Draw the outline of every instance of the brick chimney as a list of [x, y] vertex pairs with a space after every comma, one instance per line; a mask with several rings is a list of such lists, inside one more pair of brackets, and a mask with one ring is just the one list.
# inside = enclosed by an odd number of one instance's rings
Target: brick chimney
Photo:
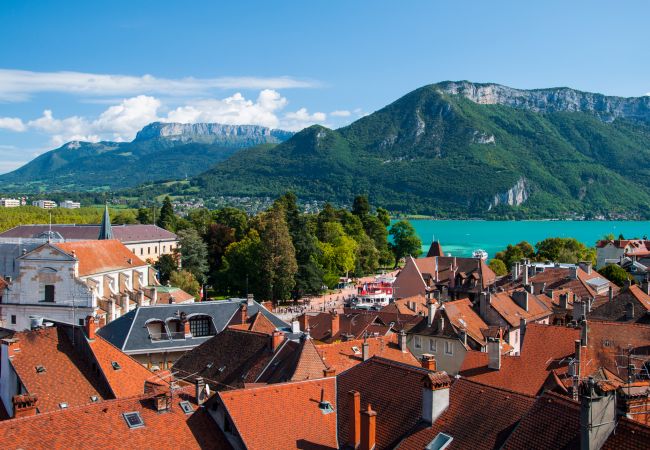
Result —
[[368, 410], [361, 412], [361, 437], [360, 450], [374, 450], [376, 446], [376, 419], [377, 413], [373, 411], [370, 404], [368, 404]]
[[330, 318], [331, 324], [330, 328], [332, 337], [336, 336], [339, 332], [340, 328], [340, 318], [337, 312], [333, 310], [330, 314]]
[[354, 449], [358, 448], [360, 444], [361, 424], [360, 409], [360, 394], [356, 391], [352, 390], [348, 392], [348, 396], [350, 404], [350, 419], [349, 423], [348, 446]]
[[20, 349], [19, 340], [18, 338], [5, 338], [7, 339], [2, 339], [2, 344], [7, 346], [7, 350], [8, 358], [12, 359], [15, 355], [20, 353]]
[[331, 367], [328, 367], [323, 370], [324, 376], [325, 377], [332, 377], [336, 375], [336, 370], [333, 366], [329, 366]]
[[399, 348], [403, 353], [407, 353], [408, 352], [407, 341], [407, 336], [405, 331], [401, 330], [399, 333], [399, 338], [398, 336], [399, 344]]
[[423, 368], [429, 371], [435, 371], [437, 370], [437, 366], [436, 361], [434, 355], [430, 354], [423, 354], [421, 358], [421, 364]]
[[13, 396], [12, 400], [14, 412], [14, 418], [19, 418], [33, 416], [37, 414], [37, 409], [36, 404], [38, 399], [36, 395], [23, 394]]
[[284, 339], [284, 333], [276, 330], [272, 332], [271, 339], [271, 351], [274, 352], [279, 348]]
[[247, 312], [248, 308], [247, 304], [241, 304], [239, 312], [240, 313], [239, 318], [239, 324], [243, 324], [247, 323], [248, 318], [248, 314]]
[[488, 338], [487, 346], [488, 360], [488, 368], [495, 370], [500, 370], [501, 364], [501, 342], [500, 338]]
[[430, 372], [423, 377], [422, 400], [422, 420], [427, 423], [433, 424], [442, 413], [448, 409], [449, 405], [449, 398], [451, 382], [447, 374]]
[[306, 332], [306, 331], [308, 327], [308, 317], [306, 313], [303, 313], [302, 315], [298, 317], [299, 326], [301, 331]]
[[94, 340], [96, 335], [96, 331], [98, 327], [98, 321], [94, 316], [90, 315], [86, 317], [85, 329], [87, 337], [90, 340]]

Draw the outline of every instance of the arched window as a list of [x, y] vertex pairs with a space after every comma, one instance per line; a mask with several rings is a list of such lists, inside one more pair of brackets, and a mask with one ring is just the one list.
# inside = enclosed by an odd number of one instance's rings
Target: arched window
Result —
[[159, 319], [151, 319], [144, 323], [148, 330], [150, 339], [153, 341], [157, 341], [169, 339], [166, 327], [165, 322]]
[[190, 331], [193, 337], [199, 337], [215, 335], [216, 333], [216, 329], [213, 323], [212, 319], [209, 315], [199, 314], [193, 314], [188, 316], [188, 318], [190, 325]]

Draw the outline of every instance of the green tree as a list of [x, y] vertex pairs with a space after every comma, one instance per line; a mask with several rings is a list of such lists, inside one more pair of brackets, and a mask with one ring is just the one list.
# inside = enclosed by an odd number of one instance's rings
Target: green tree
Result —
[[173, 286], [177, 287], [188, 293], [196, 298], [200, 296], [201, 285], [190, 271], [185, 270], [181, 270], [172, 272], [169, 279], [169, 283]]
[[389, 234], [392, 236], [393, 240], [391, 247], [395, 256], [395, 260], [398, 261], [402, 258], [409, 255], [416, 257], [420, 255], [422, 251], [421, 248], [422, 244], [421, 241], [417, 235], [413, 226], [407, 220], [401, 220], [392, 225]]
[[201, 236], [205, 236], [207, 233], [210, 226], [214, 221], [213, 217], [210, 211], [206, 208], [199, 208], [195, 209], [192, 209], [188, 214], [187, 218], [191, 224], [197, 231]]
[[218, 283], [217, 290], [222, 293], [229, 294], [244, 295], [248, 293], [254, 294], [256, 298], [262, 298], [264, 291], [262, 284], [262, 278], [263, 278], [261, 265], [262, 255], [262, 244], [258, 231], [253, 229], [241, 240], [233, 243], [228, 246], [222, 260], [222, 266], [218, 274]]
[[206, 275], [208, 271], [207, 254], [208, 254], [207, 247], [205, 243], [194, 228], [190, 228], [178, 232], [179, 244], [179, 248], [182, 268], [187, 271], [191, 272], [199, 283], [204, 284], [206, 280]]
[[225, 225], [218, 223], [212, 223], [209, 227], [205, 235], [204, 239], [206, 243], [208, 252], [209, 276], [208, 278], [211, 284], [215, 285], [218, 281], [218, 273], [222, 266], [222, 260], [228, 246], [235, 242], [235, 230]]
[[166, 196], [163, 202], [163, 204], [156, 222], [156, 224], [160, 227], [170, 231], [174, 231], [176, 223], [176, 217], [169, 196]]
[[531, 259], [535, 259], [535, 250], [532, 245], [525, 241], [522, 241], [515, 245], [508, 245], [505, 250], [499, 252], [495, 255], [495, 259], [502, 260], [508, 270], [511, 268], [514, 263], [519, 261], [524, 258]]
[[167, 254], [162, 254], [159, 258], [155, 263], [154, 268], [158, 271], [160, 283], [164, 285], [169, 281], [170, 277], [173, 272], [178, 270], [178, 264], [175, 257], [171, 255]]
[[492, 270], [497, 276], [503, 276], [509, 273], [506, 265], [505, 264], [501, 259], [495, 259], [497, 258], [493, 259], [489, 262], [489, 266]]
[[139, 208], [136, 216], [137, 220], [140, 224], [149, 224], [153, 223], [153, 213], [151, 209], [147, 208]]
[[386, 228], [390, 225], [390, 216], [389, 212], [385, 209], [380, 207], [381, 208], [377, 208], [377, 213], [376, 217], [383, 223]]
[[598, 272], [601, 275], [618, 286], [624, 286], [628, 280], [633, 280], [633, 278], [630, 274], [617, 264], [609, 264], [604, 267], [599, 269]]
[[378, 217], [369, 215], [365, 218], [364, 225], [365, 231], [367, 235], [373, 242], [375, 247], [379, 253], [379, 264], [384, 267], [388, 267], [394, 260], [392, 253], [388, 246], [388, 231], [385, 225]]
[[573, 238], [562, 238], [556, 237], [554, 238], [548, 238], [541, 241], [536, 244], [537, 253], [536, 254], [537, 259], [563, 263], [576, 263], [582, 261], [588, 261], [595, 265], [596, 259], [596, 254], [595, 249], [586, 247], [584, 244]]
[[264, 282], [265, 298], [276, 300], [285, 300], [289, 298], [295, 285], [295, 276], [298, 270], [295, 252], [285, 217], [285, 212], [282, 206], [276, 205], [263, 215], [261, 222], [260, 236], [262, 243], [262, 270]]
[[352, 209], [352, 213], [358, 217], [363, 220], [370, 212], [370, 206], [367, 195], [359, 195], [354, 198]]
[[356, 240], [357, 246], [355, 254], [355, 263], [354, 274], [357, 276], [361, 276], [374, 273], [376, 272], [379, 266], [380, 253], [376, 248], [374, 243], [365, 233]]
[[239, 240], [243, 239], [246, 235], [249, 228], [249, 219], [247, 214], [243, 211], [239, 209], [230, 207], [225, 207], [213, 212], [214, 221], [233, 229], [235, 233], [235, 238]]

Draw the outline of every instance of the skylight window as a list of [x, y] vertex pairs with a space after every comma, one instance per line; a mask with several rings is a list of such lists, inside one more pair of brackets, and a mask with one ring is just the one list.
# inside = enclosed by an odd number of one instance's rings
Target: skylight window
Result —
[[61, 402], [60, 404], [59, 402], [59, 406], [61, 409], [65, 409], [68, 408], [68, 404], [65, 402]]
[[99, 400], [98, 396], [92, 395], [94, 396], [90, 396], [91, 401], [93, 402], [97, 402]]
[[128, 426], [132, 429], [137, 428], [144, 427], [144, 423], [143, 420], [140, 415], [139, 412], [126, 412], [128, 413], [123, 413], [123, 416]]
[[353, 346], [352, 349], [355, 355], [360, 355], [361, 353], [360, 349], [356, 346]]
[[437, 434], [437, 435], [425, 448], [425, 450], [442, 450], [448, 447], [453, 440], [451, 436], [441, 432]]
[[189, 401], [181, 401], [179, 404], [181, 408], [185, 414], [191, 414], [195, 411]]
[[121, 368], [120, 364], [118, 362], [114, 361], [112, 362], [111, 363], [111, 364], [114, 370], [120, 370]]
[[333, 412], [334, 412], [334, 410], [330, 402], [328, 401], [322, 401], [320, 402], [319, 403], [319, 409], [321, 410], [322, 414], [329, 414]]
[[36, 372], [40, 374], [41, 373], [45, 373], [46, 371], [45, 367], [42, 365], [37, 365], [35, 369], [36, 369]]

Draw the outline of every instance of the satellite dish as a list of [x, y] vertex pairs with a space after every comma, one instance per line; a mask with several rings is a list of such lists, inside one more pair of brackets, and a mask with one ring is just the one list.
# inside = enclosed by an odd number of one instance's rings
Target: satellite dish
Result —
[[208, 384], [206, 384], [205, 388], [205, 392], [206, 396], [210, 396], [210, 388]]

